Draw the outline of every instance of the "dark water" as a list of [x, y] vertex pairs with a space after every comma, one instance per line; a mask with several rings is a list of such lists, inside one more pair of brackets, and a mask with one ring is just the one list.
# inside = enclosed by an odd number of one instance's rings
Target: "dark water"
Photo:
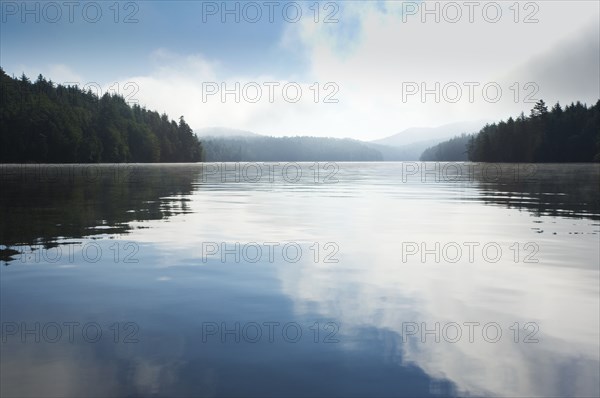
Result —
[[459, 395], [522, 396], [600, 396], [599, 311], [600, 169], [598, 165], [512, 165], [391, 163], [44, 166], [1, 166], [0, 294], [2, 333], [0, 364], [0, 396], [438, 396]]

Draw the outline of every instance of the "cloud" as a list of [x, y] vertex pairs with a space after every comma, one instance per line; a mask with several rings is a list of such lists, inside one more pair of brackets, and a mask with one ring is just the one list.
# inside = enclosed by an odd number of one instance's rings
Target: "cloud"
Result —
[[135, 97], [141, 105], [167, 113], [172, 118], [183, 114], [192, 127], [197, 129], [209, 126], [226, 126], [234, 128], [253, 130], [263, 133], [282, 134], [291, 134], [322, 130], [323, 125], [319, 124], [324, 117], [336, 117], [332, 114], [326, 115], [325, 107], [335, 108], [337, 104], [323, 102], [336, 100], [336, 86], [325, 83], [316, 85], [313, 80], [303, 80], [279, 79], [270, 74], [254, 75], [232, 75], [226, 76], [220, 73], [220, 63], [216, 60], [210, 60], [201, 55], [187, 55], [175, 54], [161, 48], [151, 55], [156, 66], [151, 74], [134, 76], [119, 81], [121, 87], [128, 83], [133, 83], [140, 89]]
[[585, 102], [589, 105], [595, 103], [600, 97], [600, 35], [600, 29], [599, 20], [584, 27], [581, 31], [561, 41], [552, 49], [540, 54], [512, 71], [506, 77], [506, 81], [534, 81], [539, 87], [539, 97], [543, 98], [547, 103], [552, 104], [559, 101], [563, 104], [579, 101]]
[[[223, 60], [197, 53], [183, 54], [161, 47], [148, 55], [148, 72], [130, 75], [119, 80], [102, 84], [104, 92], [110, 88], [149, 108], [164, 112], [174, 119], [183, 114], [194, 129], [212, 126], [223, 126], [274, 135], [306, 135], [348, 137], [370, 140], [390, 135], [409, 127], [434, 126], [469, 120], [498, 120], [529, 111], [533, 104], [524, 101], [529, 91], [524, 85], [533, 81], [539, 88], [539, 96], [548, 102], [581, 100], [591, 103], [598, 97], [598, 3], [586, 1], [540, 2], [520, 3], [518, 16], [512, 3], [500, 2], [502, 18], [496, 23], [489, 22], [496, 9], [490, 8], [484, 15], [485, 2], [472, 11], [473, 23], [469, 22], [469, 10], [461, 5], [461, 18], [455, 23], [448, 22], [454, 15], [444, 2], [411, 3], [403, 2], [344, 2], [335, 15], [338, 23], [322, 23], [327, 12], [321, 12], [321, 22], [315, 23], [311, 15], [297, 23], [288, 23], [280, 38], [278, 50], [264, 55], [270, 57], [294, 52], [306, 60], [282, 77], [281, 70], [250, 73], [244, 65], [225, 65]], [[84, 81], [64, 64], [42, 67], [42, 72], [57, 81]], [[239, 102], [232, 93], [221, 98], [222, 89], [237, 89]], [[220, 92], [202, 98], [209, 86], [214, 89], [214, 82]], [[293, 102], [286, 95], [293, 97], [299, 87], [302, 94], [300, 100]], [[436, 15], [423, 12], [437, 7], [440, 22], [435, 21]], [[538, 23], [523, 23], [526, 18], [537, 19]], [[262, 94], [260, 100], [254, 102], [258, 88]], [[269, 83], [274, 83], [271, 102]], [[337, 100], [328, 104], [326, 98]], [[418, 90], [411, 95], [409, 89]]]
[[[348, 122], [343, 127], [349, 131], [394, 131], [405, 127], [436, 125], [477, 118], [498, 119], [531, 108], [532, 104], [523, 102], [523, 85], [531, 81], [543, 80], [547, 93], [551, 91], [547, 80], [570, 81], [576, 71], [578, 82], [586, 81], [592, 85], [579, 84], [577, 89], [567, 83], [551, 92], [558, 99], [578, 95], [587, 99], [595, 94], [590, 89], [596, 88], [598, 49], [594, 44], [574, 46], [563, 56], [548, 56], [559, 50], [564, 50], [564, 38], [574, 37], [586, 44], [598, 36], [598, 4], [593, 2], [555, 2], [533, 3], [537, 7], [531, 8], [520, 5], [518, 20], [509, 3], [502, 3], [502, 17], [498, 23], [488, 23], [490, 12], [484, 17], [485, 3], [473, 12], [473, 23], [469, 22], [466, 7], [462, 7], [462, 18], [456, 23], [450, 23], [443, 12], [446, 2], [430, 2], [420, 6], [414, 15], [407, 15], [409, 9], [406, 3], [392, 2], [379, 3], [353, 2], [346, 5], [344, 15], [354, 24], [357, 20], [356, 37], [344, 38], [344, 29], [336, 30], [306, 21], [296, 26], [290, 26], [303, 46], [311, 49], [312, 75], [318, 80], [336, 79], [343, 93], [341, 101], [348, 106]], [[418, 94], [402, 99], [403, 86], [416, 83], [420, 92], [436, 88], [439, 82], [439, 104], [432, 93], [423, 98]], [[524, 81], [504, 80], [507, 72], [519, 68], [533, 73], [516, 75], [515, 78], [529, 78]], [[423, 13], [424, 9], [433, 10], [437, 4], [440, 16], [439, 23], [435, 23], [435, 15]], [[596, 58], [585, 67], [575, 67], [572, 59], [587, 60]], [[452, 89], [458, 85], [463, 94], [455, 104], [451, 102], [457, 97]], [[472, 102], [469, 96], [469, 82], [477, 83]], [[514, 83], [519, 83], [520, 99], [515, 105]], [[495, 85], [503, 91], [499, 101], [495, 102]], [[538, 19], [538, 23], [522, 23], [526, 17]], [[489, 93], [482, 90], [486, 83], [492, 83]], [[353, 41], [351, 46], [339, 45], [342, 40]], [[545, 76], [534, 72], [549, 69]], [[339, 51], [339, 47], [351, 50]]]

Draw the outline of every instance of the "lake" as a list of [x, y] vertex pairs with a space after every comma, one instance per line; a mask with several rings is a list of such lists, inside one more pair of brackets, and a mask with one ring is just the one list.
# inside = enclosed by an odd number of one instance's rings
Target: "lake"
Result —
[[123, 165], [0, 165], [1, 246], [0, 289], [1, 324], [0, 396], [12, 396], [600, 396], [600, 244], [600, 165], [574, 164], [380, 163], [247, 163]]

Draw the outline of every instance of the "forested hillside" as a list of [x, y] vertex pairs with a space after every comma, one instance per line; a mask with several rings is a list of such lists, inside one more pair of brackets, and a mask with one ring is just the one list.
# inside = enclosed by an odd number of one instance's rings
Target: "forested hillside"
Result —
[[557, 102], [549, 112], [544, 101], [539, 100], [531, 111], [529, 118], [522, 114], [516, 119], [509, 118], [506, 122], [502, 121], [497, 124], [486, 125], [468, 144], [468, 150], [469, 160], [481, 162], [596, 162], [600, 161], [600, 99], [595, 105], [588, 108], [579, 102], [567, 106], [563, 109]]
[[420, 158], [421, 161], [468, 161], [467, 146], [473, 136], [472, 134], [462, 134], [462, 135], [455, 137], [428, 148], [423, 152]]
[[382, 160], [382, 154], [365, 143], [356, 140], [315, 137], [273, 137], [259, 136], [257, 137], [208, 138], [203, 140], [206, 161], [378, 161]]
[[19, 79], [11, 78], [0, 67], [0, 163], [16, 162], [81, 163], [96, 162], [194, 162], [202, 160], [202, 146], [182, 116], [177, 123], [166, 115], [147, 110], [137, 105], [129, 106], [122, 96], [105, 94], [100, 98], [90, 91], [86, 92], [75, 86], [57, 85], [40, 75], [34, 83], [23, 74]]

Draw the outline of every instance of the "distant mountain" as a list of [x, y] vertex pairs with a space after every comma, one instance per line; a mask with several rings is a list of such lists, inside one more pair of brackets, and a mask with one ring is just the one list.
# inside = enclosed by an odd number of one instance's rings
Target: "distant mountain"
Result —
[[[480, 131], [487, 122], [483, 120], [478, 121], [460, 122], [434, 127], [415, 127], [406, 129], [399, 133], [385, 138], [372, 141], [370, 143], [398, 147], [402, 147], [408, 145], [422, 143], [426, 145], [422, 146], [421, 152], [428, 147], [442, 141], [464, 133], [468, 134]], [[417, 160], [420, 154], [420, 152], [417, 156]]]
[[410, 128], [390, 137], [369, 142], [346, 139], [339, 139], [320, 137], [274, 137], [266, 136], [247, 131], [221, 127], [204, 128], [195, 131], [203, 143], [206, 161], [379, 161], [417, 161], [425, 150], [443, 141], [461, 134], [478, 132], [486, 123], [485, 121], [472, 121], [449, 124], [433, 128]]
[[204, 128], [193, 131], [199, 137], [213, 137], [217, 138], [238, 137], [258, 137], [262, 135], [260, 135], [249, 131], [229, 128], [225, 127], [208, 127]]

